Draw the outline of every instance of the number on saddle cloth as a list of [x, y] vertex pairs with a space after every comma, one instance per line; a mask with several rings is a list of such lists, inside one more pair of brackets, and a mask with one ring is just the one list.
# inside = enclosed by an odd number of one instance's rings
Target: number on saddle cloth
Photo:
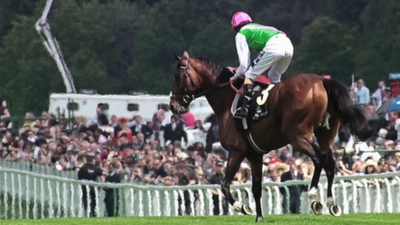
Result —
[[[250, 103], [249, 112], [249, 119], [253, 121], [255, 121], [259, 119], [268, 115], [268, 111], [267, 106], [268, 100], [270, 93], [274, 86], [275, 85], [271, 84], [260, 83], [256, 81], [254, 85], [255, 85], [253, 89], [252, 95], [252, 99]], [[239, 94], [237, 94], [232, 105], [232, 109], [231, 113], [234, 114], [234, 112], [239, 109], [238, 108], [242, 106], [243, 97], [239, 97]]]
[[268, 115], [267, 101], [269, 96], [270, 92], [274, 86], [274, 84], [271, 84], [266, 87], [260, 87], [260, 89], [254, 89], [253, 92], [253, 100], [250, 106], [250, 115], [253, 115], [252, 118], [254, 121], [259, 119]]

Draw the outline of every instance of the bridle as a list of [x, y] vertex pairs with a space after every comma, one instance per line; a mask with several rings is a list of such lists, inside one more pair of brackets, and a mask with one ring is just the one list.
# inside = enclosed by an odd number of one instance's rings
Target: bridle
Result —
[[[224, 87], [230, 84], [233, 90], [240, 94], [242, 94], [241, 92], [236, 89], [233, 85], [233, 83], [229, 81], [221, 84], [217, 86], [211, 88], [194, 95], [189, 95], [188, 92], [187, 84], [186, 80], [190, 78], [191, 85], [197, 89], [196, 83], [193, 80], [193, 79], [188, 70], [189, 64], [189, 58], [186, 58], [185, 66], [180, 66], [180, 69], [184, 69], [185, 71], [183, 77], [183, 82], [184, 94], [182, 97], [183, 103], [188, 104], [195, 99], [208, 93], [215, 90], [216, 89]], [[179, 94], [171, 92], [170, 96], [176, 98], [177, 94], [178, 96]]]
[[180, 69], [184, 69], [185, 71], [184, 75], [183, 76], [183, 80], [184, 94], [182, 97], [183, 102], [187, 104], [188, 104], [196, 98], [200, 96], [194, 95], [189, 95], [187, 90], [187, 84], [186, 80], [189, 78], [192, 86], [193, 85], [196, 89], [197, 87], [190, 74], [188, 70], [189, 64], [189, 58], [186, 58], [185, 66], [180, 66]]

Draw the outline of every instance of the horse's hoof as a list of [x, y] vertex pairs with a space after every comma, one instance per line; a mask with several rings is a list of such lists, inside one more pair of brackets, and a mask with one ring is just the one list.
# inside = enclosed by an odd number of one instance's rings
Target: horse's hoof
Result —
[[329, 211], [332, 216], [339, 217], [341, 215], [342, 211], [340, 206], [336, 205], [332, 205], [329, 207]]
[[253, 214], [252, 211], [249, 206], [243, 204], [241, 210], [241, 212], [245, 215], [252, 215]]
[[263, 217], [261, 216], [257, 216], [256, 221], [257, 222], [263, 222]]
[[321, 215], [322, 213], [323, 206], [320, 201], [314, 201], [311, 203], [311, 207], [315, 215]]

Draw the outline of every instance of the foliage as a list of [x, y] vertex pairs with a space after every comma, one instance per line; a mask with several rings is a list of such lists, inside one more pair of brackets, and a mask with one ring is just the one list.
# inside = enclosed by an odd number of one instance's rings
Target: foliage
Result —
[[[96, 89], [100, 94], [113, 93], [127, 93], [132, 90], [143, 91], [153, 94], [168, 94], [171, 90], [173, 70], [176, 62], [171, 54], [181, 54], [186, 50], [193, 56], [205, 56], [228, 66], [236, 66], [238, 62], [234, 42], [234, 31], [230, 29], [231, 16], [237, 11], [244, 10], [252, 16], [255, 22], [277, 27], [287, 33], [295, 47], [295, 54], [291, 66], [283, 78], [302, 72], [309, 73], [328, 74], [349, 86], [351, 74], [355, 74], [357, 78], [363, 78], [370, 89], [374, 89], [377, 81], [386, 78], [390, 72], [399, 72], [400, 42], [400, 2], [395, 0], [316, 0], [311, 2], [303, 0], [291, 1], [284, 0], [262, 1], [250, 0], [246, 1], [230, 0], [201, 1], [169, 0], [55, 0], [49, 18], [49, 23], [56, 38], [78, 89]], [[40, 37], [34, 27], [44, 8], [45, 0], [5, 0], [0, 2], [0, 72], [1, 76], [0, 93], [9, 103], [13, 114], [31, 110], [37, 112], [48, 109], [48, 95], [53, 92], [64, 92], [65, 88], [56, 64], [46, 50]]]

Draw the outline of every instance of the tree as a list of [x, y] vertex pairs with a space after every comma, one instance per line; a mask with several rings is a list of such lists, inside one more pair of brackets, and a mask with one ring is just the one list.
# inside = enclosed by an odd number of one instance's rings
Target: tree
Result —
[[400, 16], [399, 12], [400, 8], [400, 2], [394, 0], [382, 1], [372, 0], [361, 14], [361, 30], [362, 32], [358, 41], [358, 51], [355, 58], [356, 66], [356, 73], [363, 77], [367, 84], [376, 83], [378, 80], [387, 79], [390, 72], [400, 72], [400, 67], [398, 60], [400, 57], [400, 29], [398, 25], [400, 22]]
[[302, 37], [302, 42], [295, 53], [296, 57], [293, 62], [294, 70], [298, 73], [305, 73], [328, 74], [334, 78], [348, 83], [350, 75], [354, 72], [354, 51], [353, 47], [355, 39], [354, 33], [341, 24], [327, 17], [321, 17], [316, 19], [313, 23], [304, 29]]

